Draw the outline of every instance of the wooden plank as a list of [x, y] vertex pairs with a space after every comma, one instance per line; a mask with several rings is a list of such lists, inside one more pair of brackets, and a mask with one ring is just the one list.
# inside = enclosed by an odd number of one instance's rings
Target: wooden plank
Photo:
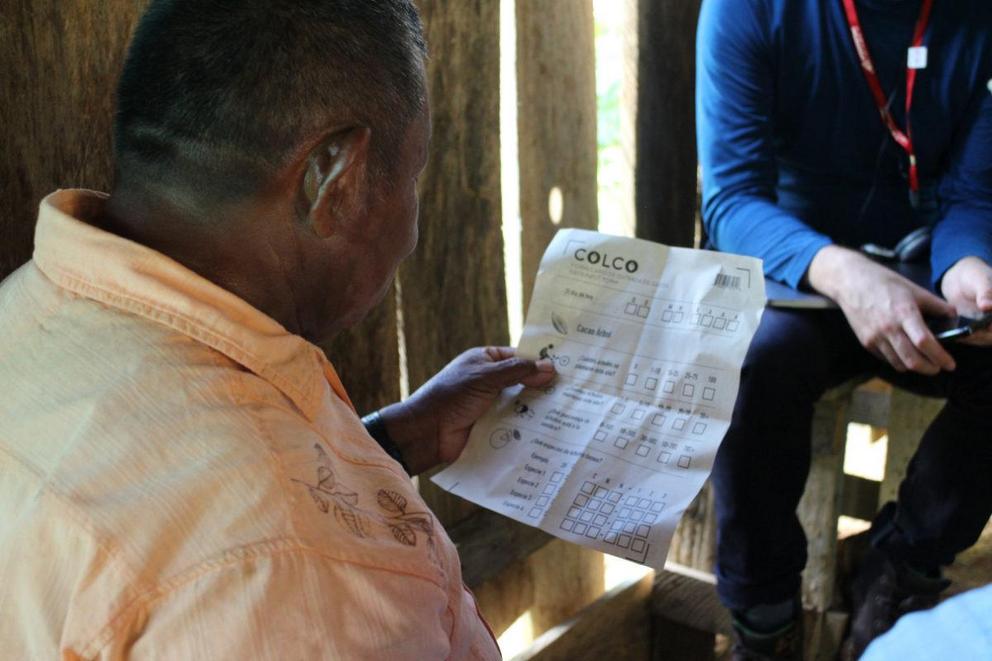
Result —
[[605, 570], [603, 553], [561, 540], [555, 540], [531, 558], [531, 564], [535, 590], [531, 616], [535, 632], [541, 633], [569, 618], [602, 595], [605, 588]]
[[650, 631], [649, 606], [654, 578], [652, 573], [639, 578], [631, 579], [617, 586], [572, 617], [542, 634], [528, 649], [514, 657], [512, 661], [566, 661], [610, 658], [636, 660], [649, 658]]
[[595, 45], [592, 0], [517, 0], [516, 8], [519, 178], [522, 231], [522, 280], [525, 311], [529, 302], [535, 276], [544, 250], [559, 227], [596, 229], [598, 221], [597, 166], [597, 113], [595, 81]]
[[498, 576], [513, 563], [525, 559], [552, 540], [551, 536], [538, 529], [517, 522], [494, 512], [482, 509], [450, 528], [448, 532], [458, 551], [461, 559], [463, 580], [469, 587], [474, 589], [486, 581]]
[[695, 78], [695, 39], [700, 0], [638, 0], [637, 55], [637, 96], [635, 104], [635, 201], [638, 236], [671, 245], [692, 247], [694, 242], [697, 190], [694, 100]]
[[[419, 0], [430, 53], [426, 71], [434, 116], [430, 163], [420, 178], [420, 242], [417, 251], [401, 266], [404, 328], [410, 386], [416, 388], [464, 349], [483, 344], [507, 344], [508, 337], [501, 223], [501, 196], [499, 130], [499, 3], [488, 0], [470, 0], [454, 3], [435, 0]], [[420, 481], [425, 500], [443, 523], [452, 524], [475, 509], [435, 487], [427, 478]]]
[[918, 447], [923, 433], [943, 407], [945, 400], [922, 397], [901, 389], [892, 389], [888, 431], [888, 443], [884, 475], [879, 492], [879, 505], [897, 498], [898, 488], [904, 476], [910, 460]]
[[651, 600], [651, 613], [653, 618], [659, 618], [700, 631], [730, 635], [732, 631], [730, 614], [722, 605], [716, 593], [716, 580], [713, 575], [670, 562], [665, 564], [665, 569], [656, 575]]
[[657, 619], [652, 624], [651, 637], [651, 660], [656, 661], [706, 661], [715, 658], [715, 636], [711, 633], [698, 630], [662, 619]]
[[34, 226], [39, 199], [58, 188], [77, 186], [108, 190], [112, 179], [111, 140], [114, 89], [128, 39], [145, 4], [142, 0], [6, 0], [0, 13], [0, 135], [0, 198], [3, 202], [3, 212], [0, 216], [0, 280], [30, 258]]

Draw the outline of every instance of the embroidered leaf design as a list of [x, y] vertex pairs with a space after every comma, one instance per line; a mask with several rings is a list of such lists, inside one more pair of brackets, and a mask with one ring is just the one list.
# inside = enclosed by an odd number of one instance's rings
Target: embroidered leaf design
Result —
[[391, 531], [396, 540], [408, 546], [415, 546], [417, 541], [416, 535], [412, 528], [404, 523], [398, 524], [390, 524]]
[[377, 503], [386, 511], [397, 514], [401, 514], [405, 513], [408, 502], [406, 498], [400, 494], [392, 490], [380, 489], [377, 494]]
[[334, 495], [352, 507], [357, 506], [359, 498], [358, 494], [354, 492], [336, 492]]
[[327, 513], [329, 510], [329, 503], [326, 498], [323, 497], [316, 488], [310, 486], [309, 491], [312, 498], [318, 507], [323, 513]]
[[325, 466], [320, 466], [317, 473], [318, 477], [318, 486], [324, 489], [332, 489], [335, 483], [335, 478], [331, 469]]
[[363, 518], [353, 510], [344, 508], [335, 503], [334, 510], [334, 515], [339, 524], [346, 528], [353, 534], [359, 537], [366, 537], [368, 533]]
[[429, 518], [425, 516], [412, 516], [403, 520], [411, 526], [424, 532], [429, 534], [433, 532], [433, 527]]

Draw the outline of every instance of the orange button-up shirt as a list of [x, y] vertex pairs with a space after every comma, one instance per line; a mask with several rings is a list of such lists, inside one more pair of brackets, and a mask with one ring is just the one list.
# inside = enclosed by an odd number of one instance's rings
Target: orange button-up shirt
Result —
[[100, 230], [85, 221], [102, 213], [104, 195], [62, 190], [41, 203], [34, 258], [0, 285], [0, 657], [24, 659], [117, 659], [125, 657], [176, 659], [493, 659], [500, 654], [462, 579], [456, 550], [401, 468], [367, 435], [334, 370], [321, 351], [238, 298], [152, 249]]

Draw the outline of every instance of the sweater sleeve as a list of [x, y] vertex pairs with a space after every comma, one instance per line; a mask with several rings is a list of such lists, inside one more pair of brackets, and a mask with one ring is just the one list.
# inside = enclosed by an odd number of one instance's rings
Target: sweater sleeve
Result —
[[832, 241], [778, 206], [775, 188], [778, 174], [774, 148], [773, 120], [775, 89], [765, 7], [761, 2], [733, 0], [704, 0], [697, 34], [697, 137], [703, 181], [703, 222], [711, 241], [719, 250], [750, 255], [763, 259], [766, 275], [794, 287], [798, 286], [815, 254]]
[[948, 269], [961, 259], [968, 256], [977, 256], [992, 265], [992, 79], [988, 88], [979, 90], [960, 129], [956, 134], [948, 170], [940, 182], [941, 216], [934, 228], [932, 241], [931, 264], [934, 282], [938, 283]]

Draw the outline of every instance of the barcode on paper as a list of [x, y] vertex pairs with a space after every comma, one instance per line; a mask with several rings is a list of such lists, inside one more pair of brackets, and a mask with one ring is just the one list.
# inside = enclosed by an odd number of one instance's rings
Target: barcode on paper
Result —
[[717, 273], [715, 281], [715, 286], [722, 288], [741, 290], [741, 276], [733, 276], [722, 273]]

